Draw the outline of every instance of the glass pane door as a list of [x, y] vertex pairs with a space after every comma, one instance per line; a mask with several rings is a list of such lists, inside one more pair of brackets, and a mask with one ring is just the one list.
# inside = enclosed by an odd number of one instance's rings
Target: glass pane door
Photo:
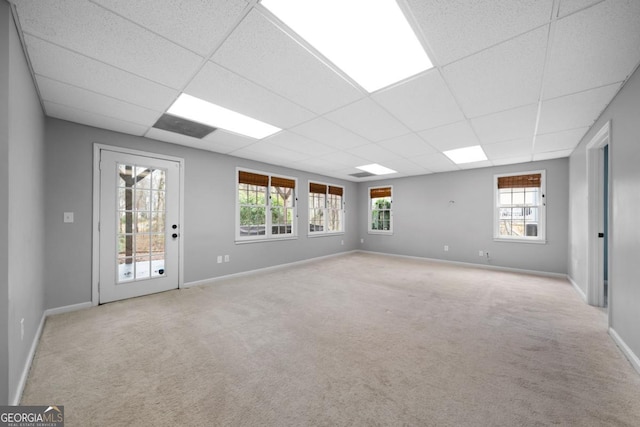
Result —
[[138, 164], [117, 163], [117, 201], [116, 205], [117, 213], [116, 217], [118, 222], [117, 229], [116, 258], [117, 262], [116, 281], [119, 284], [159, 277], [166, 274], [165, 265], [166, 174], [166, 170]]

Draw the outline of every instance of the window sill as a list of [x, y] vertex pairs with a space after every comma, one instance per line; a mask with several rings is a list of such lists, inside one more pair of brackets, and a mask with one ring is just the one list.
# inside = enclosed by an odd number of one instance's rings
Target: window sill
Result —
[[368, 230], [368, 234], [377, 235], [393, 235], [393, 232], [389, 230], [390, 231], [382, 231], [372, 230]]
[[330, 232], [326, 233], [310, 233], [306, 236], [309, 238], [326, 237], [345, 235], [344, 234], [346, 233], [344, 232]]
[[297, 240], [299, 236], [287, 236], [289, 237], [273, 238], [265, 238], [247, 239], [235, 240], [235, 244], [237, 245], [244, 244], [259, 243], [270, 242], [278, 241]]
[[547, 243], [546, 239], [540, 239], [536, 240], [532, 239], [528, 239], [508, 238], [496, 238], [492, 239], [496, 242], [515, 243], [535, 244], [539, 244], [543, 245], [547, 244]]

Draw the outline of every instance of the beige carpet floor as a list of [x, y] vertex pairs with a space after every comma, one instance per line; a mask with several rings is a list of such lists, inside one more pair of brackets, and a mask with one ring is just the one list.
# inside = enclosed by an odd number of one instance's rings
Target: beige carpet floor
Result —
[[606, 314], [583, 303], [566, 280], [361, 253], [356, 253], [261, 274], [222, 281], [205, 286], [167, 292], [50, 317], [46, 323], [21, 404], [64, 404], [67, 426], [514, 426], [523, 425], [640, 426], [640, 378], [607, 334]]

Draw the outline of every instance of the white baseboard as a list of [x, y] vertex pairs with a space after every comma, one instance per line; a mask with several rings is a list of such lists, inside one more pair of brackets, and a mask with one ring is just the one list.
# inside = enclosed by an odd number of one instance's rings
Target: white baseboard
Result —
[[628, 346], [624, 341], [612, 327], [608, 329], [609, 334], [625, 356], [640, 375], [640, 359]]
[[420, 260], [455, 265], [462, 266], [509, 272], [519, 273], [540, 276], [567, 279], [567, 275], [566, 274], [523, 269], [483, 264], [479, 264], [457, 261], [423, 257], [406, 255], [394, 254], [380, 252], [360, 250], [356, 250], [355, 252], [366, 253], [384, 256], [388, 256], [402, 258]]
[[26, 383], [31, 366], [42, 332], [46, 317], [46, 315], [43, 311], [37, 330], [30, 347], [17, 387], [13, 396], [9, 401], [9, 405], [15, 406], [19, 405]]
[[214, 283], [218, 281], [264, 273], [266, 272], [278, 270], [298, 265], [306, 264], [320, 260], [341, 256], [352, 253], [359, 252], [358, 250], [354, 250], [350, 251], [346, 251], [318, 257], [272, 266], [226, 275], [186, 283], [181, 287], [186, 288]]
[[9, 405], [15, 406], [19, 405], [21, 400], [24, 389], [37, 347], [40, 340], [46, 319], [49, 316], [78, 310], [91, 307], [92, 305], [90, 301], [83, 303], [46, 310], [43, 313], [24, 365], [17, 387], [13, 396], [9, 401]]
[[574, 288], [575, 290], [579, 295], [586, 304], [587, 302], [587, 297], [585, 293], [578, 285], [573, 279], [571, 276], [567, 275], [567, 278]]
[[88, 302], [80, 303], [72, 305], [55, 308], [45, 310], [45, 314], [48, 318], [48, 316], [60, 314], [79, 310], [89, 308], [93, 306], [92, 302]]

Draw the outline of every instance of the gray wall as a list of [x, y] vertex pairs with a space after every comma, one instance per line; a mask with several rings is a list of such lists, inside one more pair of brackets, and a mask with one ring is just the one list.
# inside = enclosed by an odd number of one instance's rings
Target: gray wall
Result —
[[570, 202], [571, 228], [569, 236], [569, 275], [583, 291], [587, 291], [587, 256], [588, 252], [586, 236], [588, 228], [587, 219], [587, 191], [586, 146], [607, 121], [611, 120], [610, 161], [610, 183], [611, 187], [609, 220], [611, 228], [609, 257], [610, 325], [626, 343], [636, 356], [640, 356], [640, 289], [638, 278], [640, 274], [640, 265], [638, 258], [640, 251], [640, 229], [639, 225], [640, 194], [640, 71], [636, 70], [584, 138], [570, 158]]
[[[9, 402], [15, 401], [19, 382], [44, 311], [44, 290], [43, 286], [44, 258], [44, 118], [15, 26], [9, 17], [8, 56], [2, 56], [2, 62], [9, 65], [8, 94], [8, 115], [8, 148], [6, 157], [8, 165], [7, 180], [2, 183], [8, 183], [8, 226], [7, 247], [7, 268], [2, 270], [8, 272], [8, 308], [2, 313], [8, 313], [8, 376]], [[21, 322], [24, 318], [24, 338], [21, 337]], [[8, 8], [3, 1], [2, 6], [3, 11]]]
[[[354, 212], [357, 184], [210, 152], [180, 146], [80, 125], [56, 119], [47, 119], [46, 209], [46, 269], [47, 273], [46, 308], [58, 307], [91, 301], [92, 160], [94, 142], [185, 158], [185, 216], [183, 224], [185, 283], [194, 282], [245, 271], [358, 249], [357, 216]], [[235, 172], [237, 166], [297, 177], [299, 188], [299, 238], [294, 240], [241, 244], [235, 244]], [[347, 210], [346, 234], [335, 236], [308, 238], [306, 233], [307, 215], [307, 179], [312, 179], [345, 186]], [[63, 224], [62, 217], [64, 211], [75, 211], [75, 223]], [[230, 255], [230, 263], [216, 264], [216, 256]]]
[[9, 161], [8, 157], [9, 137], [8, 128], [9, 100], [9, 33], [11, 25], [10, 9], [8, 3], [0, 0], [0, 405], [8, 405], [9, 395], [9, 383], [8, 379], [9, 365], [8, 316], [9, 309], [8, 302], [8, 252], [9, 248], [8, 235], [9, 225], [8, 221], [9, 191]]
[[[364, 243], [360, 245], [363, 250], [464, 262], [555, 273], [567, 274], [568, 174], [568, 159], [555, 160], [489, 168], [476, 169], [364, 183], [360, 183], [358, 205], [366, 209], [368, 201], [368, 187], [389, 184], [393, 185], [393, 204], [394, 226], [393, 235], [367, 234], [367, 210], [361, 212], [359, 231]], [[547, 244], [496, 242], [493, 237], [494, 174], [528, 171], [546, 169], [547, 233]], [[478, 250], [490, 253], [490, 259], [478, 257]], [[443, 250], [445, 245], [449, 246], [448, 253]]]

